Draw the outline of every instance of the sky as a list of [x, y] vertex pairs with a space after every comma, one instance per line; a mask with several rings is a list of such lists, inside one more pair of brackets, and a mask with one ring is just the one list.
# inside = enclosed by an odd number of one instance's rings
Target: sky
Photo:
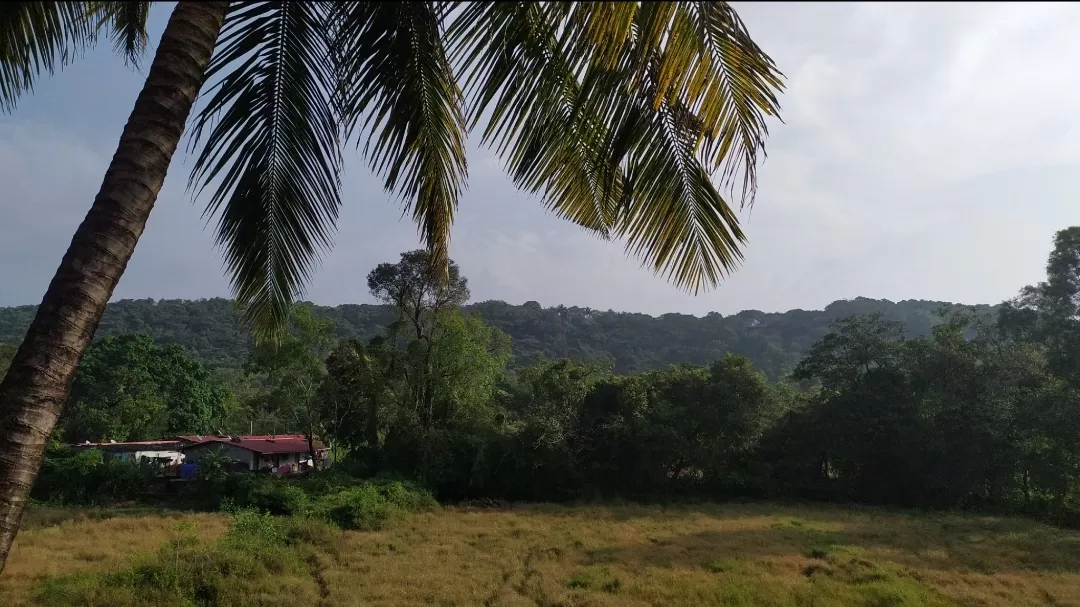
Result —
[[[469, 280], [474, 302], [491, 299], [661, 314], [820, 309], [835, 300], [859, 297], [998, 303], [1042, 278], [1053, 233], [1080, 222], [1080, 83], [1072, 76], [1080, 59], [1080, 3], [821, 3], [734, 3], [754, 39], [775, 60], [788, 82], [781, 100], [783, 123], [772, 124], [755, 204], [739, 215], [749, 240], [743, 265], [718, 288], [695, 296], [676, 288], [625, 254], [620, 242], [604, 242], [547, 213], [538, 199], [516, 191], [492, 153], [473, 141], [469, 151], [469, 180], [454, 228], [451, 253]], [[42, 81], [12, 114], [0, 115], [0, 305], [38, 304], [75, 230], [91, 204], [145, 75], [123, 66], [106, 44], [59, 74]], [[178, 153], [143, 236], [113, 298], [204, 298], [230, 295], [212, 229], [185, 187], [192, 159]], [[325, 305], [372, 302], [365, 285], [369, 269], [421, 244], [414, 225], [352, 149], [346, 155], [343, 206], [333, 251], [325, 258], [304, 298]], [[170, 8], [156, 4], [151, 16], [151, 37], [156, 45]]]

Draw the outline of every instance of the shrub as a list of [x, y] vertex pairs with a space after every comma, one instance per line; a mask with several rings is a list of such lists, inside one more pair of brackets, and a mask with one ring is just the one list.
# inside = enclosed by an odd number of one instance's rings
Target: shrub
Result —
[[316, 515], [335, 524], [344, 529], [361, 530], [379, 530], [390, 520], [402, 517], [406, 514], [436, 507], [437, 503], [429, 493], [412, 485], [400, 482], [382, 483], [368, 482], [321, 497], [313, 506]]
[[37, 500], [59, 504], [93, 506], [143, 498], [153, 484], [154, 468], [143, 463], [129, 462], [104, 457], [99, 449], [76, 449], [69, 447], [56, 447], [48, 450], [32, 492], [32, 497]]
[[309, 498], [307, 493], [299, 486], [283, 481], [268, 480], [254, 485], [247, 501], [249, 505], [261, 511], [276, 515], [303, 515], [307, 513], [309, 505]]
[[338, 472], [325, 471], [297, 479], [275, 479], [244, 474], [232, 475], [219, 484], [218, 508], [231, 513], [239, 507], [274, 515], [309, 516], [333, 523], [344, 529], [367, 530], [380, 529], [388, 521], [412, 512], [424, 511], [436, 507], [437, 503], [428, 491], [412, 483], [400, 481], [376, 480], [363, 480]]

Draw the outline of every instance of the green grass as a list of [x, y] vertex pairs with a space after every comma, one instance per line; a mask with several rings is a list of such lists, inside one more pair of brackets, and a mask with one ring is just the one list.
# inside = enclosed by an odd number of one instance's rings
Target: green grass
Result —
[[[564, 507], [544, 505], [494, 509], [446, 508], [390, 520], [378, 531], [337, 531], [308, 519], [250, 519], [231, 528], [227, 516], [127, 516], [108, 519], [76, 518], [22, 532], [0, 584], [0, 605], [185, 605], [189, 604], [244, 605], [397, 605], [580, 606], [625, 605], [869, 607], [1080, 605], [1080, 535], [1019, 519], [893, 512], [876, 509], [762, 504], [683, 507]], [[81, 560], [72, 555], [93, 540], [101, 558]], [[133, 551], [132, 536], [141, 530], [147, 538]]]

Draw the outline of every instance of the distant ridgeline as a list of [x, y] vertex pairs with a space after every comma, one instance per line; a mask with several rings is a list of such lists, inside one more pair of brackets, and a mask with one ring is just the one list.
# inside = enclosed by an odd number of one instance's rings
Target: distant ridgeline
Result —
[[[680, 363], [707, 364], [729, 352], [747, 356], [774, 381], [788, 372], [815, 341], [827, 333], [832, 322], [846, 316], [879, 313], [905, 324], [910, 336], [926, 335], [940, 319], [937, 313], [943, 306], [960, 307], [951, 303], [909, 300], [898, 302], [858, 298], [834, 302], [821, 311], [792, 310], [784, 313], [767, 313], [750, 310], [726, 317], [714, 312], [704, 317], [673, 313], [655, 317], [638, 313], [604, 312], [585, 308], [561, 306], [543, 309], [536, 301], [517, 306], [494, 300], [468, 305], [464, 310], [475, 313], [513, 337], [513, 366], [521, 366], [539, 358], [611, 358], [618, 374], [663, 368]], [[226, 298], [195, 300], [123, 300], [109, 304], [96, 337], [132, 333], [149, 333], [161, 344], [176, 343], [184, 346], [211, 368], [241, 366], [252, 340]], [[391, 307], [379, 305], [350, 304], [333, 307], [315, 306], [316, 314], [334, 319], [338, 337], [366, 339], [379, 334], [395, 317]], [[19, 343], [30, 322], [36, 306], [0, 307], [0, 343]], [[997, 306], [979, 305], [974, 308], [981, 313], [993, 313]]]

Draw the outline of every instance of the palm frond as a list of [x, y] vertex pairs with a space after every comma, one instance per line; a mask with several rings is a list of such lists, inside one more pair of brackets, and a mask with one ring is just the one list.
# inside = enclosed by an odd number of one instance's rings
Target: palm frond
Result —
[[465, 88], [471, 103], [469, 117], [472, 128], [490, 111], [481, 139], [503, 158], [514, 184], [530, 193], [540, 193], [549, 210], [605, 238], [611, 228], [617, 193], [601, 186], [603, 138], [601, 117], [580, 107], [583, 97], [578, 74], [591, 62], [606, 62], [601, 32], [586, 36], [580, 28], [562, 27], [571, 17], [580, 21], [584, 3], [499, 2], [466, 4], [447, 33], [452, 60], [465, 74]]
[[380, 3], [356, 2], [340, 4], [334, 15], [336, 47], [334, 51], [340, 79], [337, 107], [348, 137], [355, 135], [373, 169], [383, 178], [386, 190], [401, 195], [430, 251], [432, 264], [445, 271], [449, 258], [450, 231], [467, 172], [465, 153], [466, 126], [462, 107], [464, 100], [443, 46], [443, 4], [424, 2]]
[[699, 37], [704, 40], [708, 54], [703, 56], [693, 78], [687, 80], [685, 93], [692, 101], [696, 114], [704, 120], [702, 154], [709, 171], [722, 167], [723, 181], [728, 183], [742, 175], [741, 195], [752, 203], [756, 187], [756, 170], [759, 152], [763, 154], [769, 116], [779, 120], [779, 104], [777, 95], [784, 87], [781, 74], [772, 60], [753, 41], [737, 13], [726, 2], [693, 2], [682, 5]]
[[72, 61], [94, 41], [94, 30], [88, 17], [91, 13], [91, 2], [8, 2], [0, 4], [0, 110], [7, 112], [13, 111], [18, 100], [23, 94], [32, 91], [35, 79], [43, 73], [52, 74]]
[[695, 291], [716, 285], [742, 258], [738, 247], [745, 239], [732, 208], [711, 180], [717, 170], [724, 184], [742, 176], [742, 201], [751, 200], [756, 187], [756, 166], [767, 132], [766, 117], [779, 115], [776, 95], [782, 88], [781, 76], [769, 58], [753, 43], [734, 11], [724, 2], [571, 3], [475, 3], [465, 7], [449, 30], [451, 55], [464, 71], [472, 124], [489, 115], [483, 138], [504, 159], [517, 186], [540, 195], [554, 212], [600, 234], [626, 239], [627, 250], [680, 286]]
[[107, 29], [112, 39], [115, 51], [122, 56], [129, 65], [138, 67], [139, 60], [147, 47], [148, 37], [146, 25], [151, 3], [147, 2], [91, 2], [93, 12], [97, 17], [97, 30]]
[[234, 4], [227, 18], [217, 52], [208, 69], [209, 99], [196, 119], [191, 145], [201, 147], [188, 184], [199, 196], [210, 183], [216, 185], [206, 207], [206, 214], [218, 215], [217, 244], [222, 247], [236, 298], [259, 339], [276, 338], [287, 324], [292, 300], [300, 298], [321, 253], [329, 248], [340, 205], [340, 134], [333, 106], [337, 81], [327, 28], [333, 2], [252, 2]]

